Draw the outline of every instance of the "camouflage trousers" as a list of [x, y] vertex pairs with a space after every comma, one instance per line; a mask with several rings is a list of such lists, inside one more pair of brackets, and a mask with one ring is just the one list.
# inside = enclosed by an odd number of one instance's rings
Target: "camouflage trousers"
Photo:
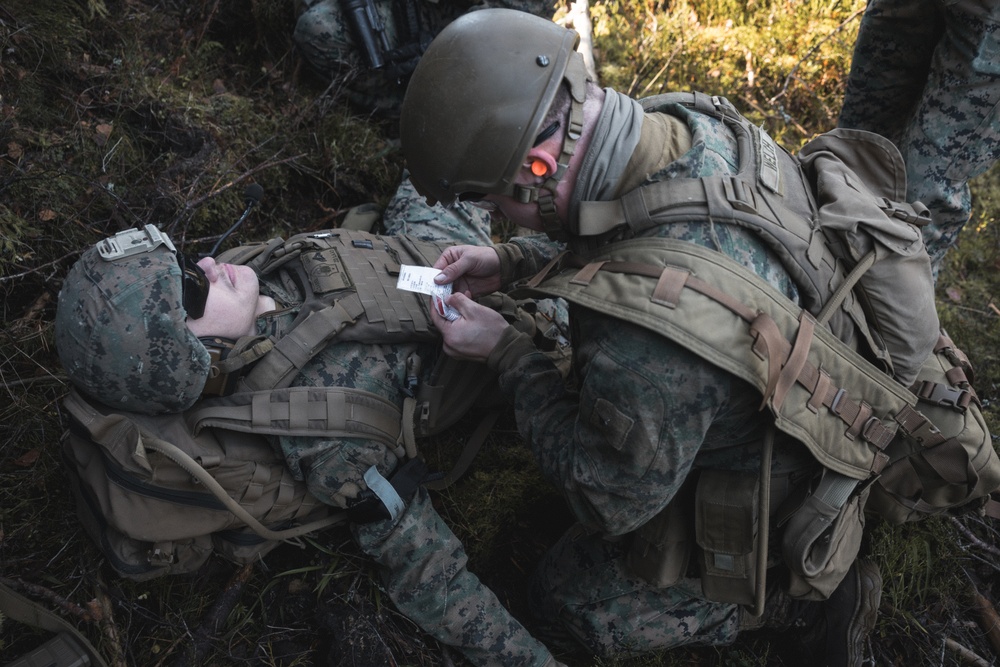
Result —
[[533, 612], [542, 624], [535, 633], [554, 650], [581, 644], [598, 656], [634, 655], [685, 645], [725, 645], [733, 642], [738, 634], [740, 613], [737, 605], [709, 601], [702, 596], [700, 579], [684, 579], [669, 588], [658, 588], [633, 574], [625, 567], [628, 540], [607, 540], [578, 528], [569, 530], [541, 561], [530, 584], [529, 599]]
[[936, 278], [945, 252], [954, 245], [972, 210], [968, 180], [986, 171], [1000, 156], [1000, 5], [994, 0], [870, 0], [860, 27], [839, 126], [873, 131], [890, 139], [899, 147], [907, 167], [908, 199], [922, 201], [931, 211], [932, 223], [923, 231]]
[[442, 642], [456, 647], [475, 665], [504, 667], [556, 665], [547, 649], [530, 635], [519, 622], [510, 615], [497, 598], [466, 566], [467, 558], [464, 548], [433, 507], [426, 491], [420, 488], [397, 521], [383, 521], [355, 526], [354, 532], [360, 546], [381, 567], [383, 584], [389, 596], [400, 611]]

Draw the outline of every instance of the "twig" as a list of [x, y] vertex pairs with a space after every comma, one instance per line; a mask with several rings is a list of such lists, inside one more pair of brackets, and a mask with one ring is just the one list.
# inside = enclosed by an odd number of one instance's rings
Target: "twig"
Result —
[[979, 622], [985, 633], [995, 653], [1000, 657], [1000, 616], [991, 602], [976, 589], [971, 586], [971, 595], [979, 615]]
[[234, 574], [213, 605], [203, 617], [200, 624], [193, 633], [193, 644], [190, 650], [185, 652], [178, 656], [174, 663], [174, 667], [197, 666], [203, 664], [204, 658], [211, 647], [211, 643], [223, 626], [226, 619], [242, 595], [245, 585], [253, 573], [254, 561], [246, 564]]
[[51, 292], [45, 291], [39, 296], [25, 314], [19, 320], [23, 322], [26, 322], [37, 319], [41, 316], [46, 305], [51, 301], [52, 297]]
[[949, 637], [945, 639], [945, 645], [951, 650], [958, 655], [961, 660], [965, 663], [977, 667], [991, 667], [991, 663], [987, 661], [966, 647]]
[[103, 580], [99, 578], [95, 593], [95, 602], [103, 618], [101, 625], [104, 634], [110, 645], [112, 653], [111, 664], [115, 667], [128, 667], [127, 663], [124, 658], [124, 654], [117, 626], [114, 620], [113, 607], [110, 599], [106, 592]]
[[956, 517], [949, 517], [950, 522], [961, 534], [975, 546], [999, 558], [1000, 558], [1000, 549], [983, 541], [977, 537]]
[[220, 0], [216, 0], [208, 16], [204, 21], [194, 46], [193, 50], [197, 50], [200, 46], [209, 27], [219, 8]]
[[65, 384], [68, 379], [66, 375], [59, 374], [57, 375], [42, 376], [17, 380], [3, 380], [2, 383], [3, 388], [8, 389], [21, 386], [40, 384], [60, 384]]
[[859, 9], [854, 12], [832, 31], [807, 51], [792, 68], [786, 77], [781, 91], [770, 99], [768, 103], [773, 104], [781, 97], [785, 95], [790, 84], [798, 68], [824, 43], [829, 40], [849, 23], [863, 13], [865, 9]]
[[86, 248], [74, 251], [52, 261], [32, 268], [18, 274], [13, 274], [6, 276], [0, 276], [0, 283], [24, 277], [40, 271], [45, 268], [55, 265], [72, 256], [81, 254]]
[[64, 598], [46, 587], [0, 576], [0, 582], [9, 587], [20, 592], [51, 602], [66, 612], [79, 619], [92, 623], [101, 621], [92, 612]]
[[238, 177], [214, 189], [208, 193], [191, 201], [185, 203], [184, 210], [190, 210], [246, 180], [251, 176], [265, 169], [294, 161], [306, 156], [305, 152], [299, 154], [278, 160], [270, 160], [260, 164], [248, 170]]
[[[777, 111], [783, 121], [792, 125], [804, 137], [810, 136], [810, 132], [797, 121], [785, 112], [782, 108]], [[765, 117], [773, 116], [773, 113], [769, 114], [765, 109], [748, 95], [742, 93], [740, 98], [749, 106]]]

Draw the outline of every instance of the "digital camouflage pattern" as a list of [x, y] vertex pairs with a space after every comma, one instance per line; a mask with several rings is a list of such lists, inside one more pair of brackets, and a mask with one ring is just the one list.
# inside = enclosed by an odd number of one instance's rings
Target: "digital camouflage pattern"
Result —
[[[431, 39], [447, 24], [467, 11], [493, 7], [505, 7], [551, 18], [555, 8], [554, 0], [491, 0], [477, 4], [463, 0], [375, 0], [374, 4], [385, 26], [386, 36], [391, 49], [401, 51], [393, 63], [389, 57], [385, 66], [375, 70], [369, 68], [363, 54], [357, 50], [351, 27], [344, 18], [341, 0], [308, 0], [299, 3], [300, 13], [292, 36], [296, 45], [310, 65], [324, 77], [343, 84], [343, 92], [351, 102], [364, 109], [396, 114], [402, 102], [407, 77]], [[403, 14], [404, 9], [411, 10], [419, 28], [413, 32]]]
[[72, 267], [64, 282], [59, 296], [55, 324], [55, 340], [59, 357], [70, 379], [81, 391], [111, 407], [146, 414], [161, 414], [181, 411], [191, 406], [199, 397], [208, 376], [210, 364], [208, 351], [185, 326], [186, 315], [181, 302], [181, 271], [173, 250], [164, 245], [148, 252], [110, 261], [103, 260], [96, 246], [89, 248]]
[[[738, 632], [739, 607], [706, 600], [691, 581], [658, 590], [629, 573], [623, 561], [626, 549], [620, 538], [650, 521], [666, 507], [691, 472], [703, 468], [758, 470], [760, 445], [769, 417], [760, 411], [760, 395], [747, 384], [722, 371], [673, 342], [646, 329], [585, 308], [570, 306], [575, 386], [567, 386], [551, 363], [524, 337], [508, 330], [488, 361], [499, 372], [502, 389], [513, 400], [519, 429], [532, 447], [546, 476], [564, 493], [579, 523], [544, 559], [532, 581], [532, 608], [550, 628], [542, 637], [570, 636], [598, 655], [627, 654], [688, 644], [727, 644]], [[795, 287], [775, 255], [750, 231], [730, 225], [693, 221], [650, 229], [649, 235], [668, 236], [719, 250], [760, 275], [794, 301], [797, 297]], [[671, 112], [687, 122], [692, 147], [682, 155], [668, 156], [668, 165], [651, 177], [655, 179], [708, 176], [735, 172], [738, 164], [734, 137], [721, 121], [677, 107]], [[803, 446], [785, 441], [775, 448], [771, 474], [815, 470], [815, 463]], [[587, 160], [600, 161], [592, 151], [614, 151], [620, 142], [595, 143], [588, 148]], [[635, 173], [649, 173], [648, 165], [635, 164]], [[616, 103], [610, 90], [604, 106]]]
[[[105, 403], [133, 411], [177, 412], [191, 405], [200, 393], [209, 369], [208, 351], [188, 332], [181, 304], [180, 271], [174, 253], [164, 247], [112, 263], [101, 260], [94, 248], [87, 251], [70, 272], [60, 296], [55, 336], [63, 362], [73, 382]], [[419, 489], [398, 517], [351, 527], [360, 548], [380, 565], [385, 590], [401, 612], [438, 640], [463, 652], [474, 665], [503, 667], [557, 665], [546, 648], [531, 636], [479, 579], [467, 569], [464, 547], [436, 512], [425, 490]], [[311, 493], [325, 503], [342, 508], [365, 487], [364, 474], [373, 466], [388, 479], [400, 462], [383, 444], [362, 438], [280, 437], [278, 444], [294, 477], [305, 481]], [[353, 387], [374, 393], [401, 406], [405, 363], [408, 354], [420, 353], [427, 361], [423, 369], [430, 371], [434, 345], [387, 345], [332, 343], [303, 368], [292, 385]], [[404, 228], [425, 240], [454, 240], [465, 244], [489, 239], [488, 220], [467, 211], [432, 210], [404, 184], [385, 223], [392, 234]], [[262, 278], [261, 292], [274, 296], [280, 308], [259, 318], [258, 331], [264, 335], [288, 330], [302, 300], [293, 281], [270, 275]]]
[[382, 228], [390, 235], [408, 235], [427, 241], [477, 245], [490, 245], [492, 241], [490, 230], [491, 220], [488, 212], [465, 202], [458, 202], [449, 210], [439, 205], [429, 206], [424, 198], [418, 194], [405, 170], [400, 184], [383, 213]]
[[1000, 156], [1000, 5], [993, 0], [870, 0], [860, 26], [839, 126], [873, 131], [890, 139], [899, 147], [907, 167], [908, 201], [921, 200], [931, 211], [932, 223], [922, 231], [936, 277], [946, 251], [954, 245], [972, 210], [968, 181], [988, 169]]
[[[397, 519], [351, 526], [360, 548], [379, 564], [385, 590], [401, 612], [444, 644], [458, 648], [473, 664], [499, 667], [555, 664], [546, 648], [526, 631], [493, 594], [467, 567], [465, 548], [437, 513], [426, 492], [420, 488]], [[362, 477], [374, 465], [383, 477], [389, 478], [400, 460], [381, 443], [361, 438], [280, 437], [279, 446], [295, 477], [306, 482], [311, 493], [323, 502], [342, 508], [366, 486]], [[431, 345], [380, 345], [347, 342], [331, 344], [312, 359], [293, 382], [294, 386], [344, 386], [371, 392], [402, 406], [406, 357], [419, 353], [428, 372], [437, 349]], [[407, 233], [423, 240], [484, 244], [489, 238], [489, 218], [463, 208], [451, 211], [426, 205], [405, 178], [382, 220], [387, 233]], [[258, 319], [258, 331], [265, 334], [286, 330], [296, 314], [302, 296], [289, 290], [292, 281], [283, 281], [277, 276], [263, 276], [261, 289], [287, 308]]]

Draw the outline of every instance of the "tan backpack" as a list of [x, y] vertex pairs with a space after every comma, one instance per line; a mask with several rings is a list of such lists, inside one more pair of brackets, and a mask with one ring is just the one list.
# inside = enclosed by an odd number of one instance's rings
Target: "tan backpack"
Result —
[[[777, 428], [803, 443], [825, 470], [819, 482], [769, 522], [783, 529], [783, 559], [792, 573], [792, 595], [822, 600], [835, 589], [858, 553], [866, 509], [896, 523], [978, 507], [1000, 517], [1000, 504], [989, 497], [1000, 489], [1000, 463], [971, 384], [971, 366], [938, 325], [929, 263], [916, 224], [926, 220], [923, 206], [897, 203], [906, 186], [901, 158], [892, 143], [866, 132], [837, 130], [814, 139], [796, 157], [783, 150], [721, 98], [694, 94], [663, 95], [643, 102], [648, 111], [680, 104], [722, 119], [738, 138], [740, 169], [734, 176], [670, 179], [641, 186], [616, 201], [581, 202], [578, 235], [567, 252], [511, 294], [521, 297], [557, 297], [656, 331], [758, 388]], [[741, 540], [731, 531], [715, 539], [713, 522], [697, 509], [699, 532], [696, 537], [671, 535], [665, 510], [635, 540], [645, 550], [634, 559], [659, 586], [682, 574], [685, 555], [696, 542], [710, 565], [701, 572], [707, 597], [762, 608], [768, 524], [755, 514], [768, 505], [768, 473], [762, 456], [762, 473], [754, 483], [721, 482], [727, 492], [747, 488], [727, 514], [754, 516]], [[647, 235], [658, 225], [708, 220], [751, 228], [776, 252], [802, 292], [802, 305], [794, 304], [762, 279], [722, 253], [693, 244]], [[720, 497], [718, 488], [694, 495]]]

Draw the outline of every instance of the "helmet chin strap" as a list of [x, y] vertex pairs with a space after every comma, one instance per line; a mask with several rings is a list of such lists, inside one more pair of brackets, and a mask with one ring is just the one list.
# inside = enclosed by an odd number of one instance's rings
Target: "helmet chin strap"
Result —
[[556, 189], [568, 170], [570, 159], [575, 153], [578, 142], [582, 134], [584, 117], [583, 108], [587, 79], [586, 69], [581, 56], [577, 52], [570, 61], [565, 77], [569, 81], [572, 99], [569, 120], [557, 162], [557, 169], [540, 185], [516, 185], [512, 196], [522, 203], [536, 202], [543, 225], [543, 229], [553, 241], [566, 241], [568, 236], [559, 219], [555, 203]]
[[555, 204], [556, 188], [567, 172], [570, 159], [574, 154], [583, 129], [583, 104], [574, 99], [571, 104], [570, 117], [555, 170], [541, 185], [515, 185], [513, 197], [522, 203], [536, 202], [543, 225], [543, 229], [550, 238], [557, 241], [567, 240], [567, 234], [559, 219]]

